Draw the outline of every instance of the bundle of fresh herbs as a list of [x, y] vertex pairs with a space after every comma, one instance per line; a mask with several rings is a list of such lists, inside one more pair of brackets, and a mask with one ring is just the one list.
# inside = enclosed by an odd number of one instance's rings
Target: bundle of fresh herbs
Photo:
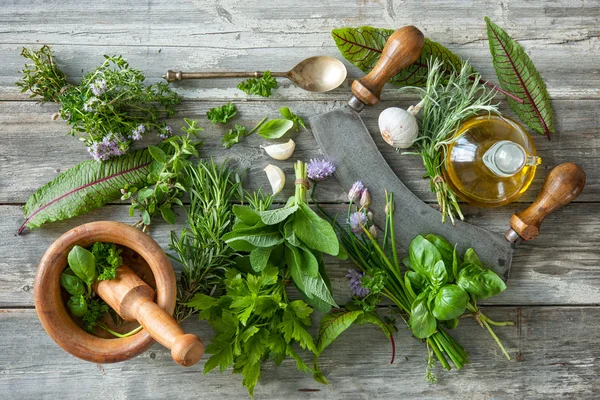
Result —
[[282, 268], [286, 265], [284, 279], [291, 278], [308, 303], [319, 311], [327, 312], [336, 304], [332, 297], [330, 285], [322, 258], [323, 252], [344, 259], [345, 255], [331, 225], [316, 214], [307, 204], [307, 191], [308, 185], [306, 164], [298, 160], [295, 165], [296, 184], [295, 195], [289, 199], [284, 207], [265, 211], [256, 211], [250, 206], [234, 206], [233, 210], [237, 218], [232, 231], [223, 237], [226, 243], [236, 251], [249, 252], [249, 259], [252, 270], [259, 272], [271, 265]]
[[187, 209], [187, 226], [178, 234], [171, 232], [170, 248], [175, 252], [173, 257], [182, 267], [178, 285], [178, 296], [175, 317], [178, 321], [183, 321], [196, 311], [186, 304], [198, 293], [209, 295], [222, 293], [225, 270], [233, 265], [237, 256], [236, 252], [224, 242], [223, 236], [230, 231], [235, 219], [232, 209], [235, 201], [243, 200], [240, 176], [225, 164], [219, 165], [212, 159], [208, 161], [199, 161], [197, 166], [186, 166], [186, 173], [189, 177], [189, 205]]
[[33, 63], [23, 69], [24, 76], [17, 84], [24, 92], [28, 91], [32, 93], [31, 97], [39, 97], [43, 101], [51, 101], [61, 104], [60, 115], [72, 128], [71, 135], [79, 137], [86, 145], [91, 156], [96, 160], [105, 160], [125, 154], [130, 148], [133, 142], [141, 139], [143, 135], [153, 130], [163, 139], [172, 135], [172, 129], [163, 121], [175, 115], [175, 107], [180, 101], [179, 96], [164, 83], [159, 83], [148, 86], [144, 85], [145, 78], [141, 71], [134, 69], [120, 56], [106, 56], [103, 64], [88, 74], [75, 86], [68, 84], [65, 75], [58, 67], [54, 61], [52, 52], [48, 46], [43, 46], [40, 50], [34, 51], [24, 48], [21, 54]]
[[[415, 337], [425, 340], [430, 356], [425, 376], [430, 380], [436, 380], [431, 371], [435, 356], [444, 368], [450, 369], [450, 361], [459, 369], [468, 363], [467, 352], [445, 330], [457, 327], [460, 317], [471, 315], [491, 334], [506, 356], [510, 357], [491, 328], [491, 325], [504, 326], [513, 322], [495, 322], [483, 315], [476, 305], [476, 301], [493, 296], [505, 290], [505, 283], [492, 271], [484, 268], [473, 250], [469, 248], [461, 259], [453, 245], [443, 238], [435, 235], [418, 236], [410, 243], [409, 256], [401, 261], [408, 269], [403, 273], [395, 245], [393, 211], [393, 194], [387, 194], [386, 223], [381, 244], [377, 239], [378, 232], [369, 217], [368, 203], [361, 200], [358, 205], [349, 204], [349, 226], [342, 226], [332, 217], [327, 217], [334, 226], [347, 253], [362, 273], [350, 271], [349, 278], [354, 297], [346, 311], [361, 309], [365, 312], [372, 312], [383, 296], [393, 302]], [[350, 198], [363, 197], [355, 192], [366, 190], [361, 183], [356, 183], [350, 191]]]

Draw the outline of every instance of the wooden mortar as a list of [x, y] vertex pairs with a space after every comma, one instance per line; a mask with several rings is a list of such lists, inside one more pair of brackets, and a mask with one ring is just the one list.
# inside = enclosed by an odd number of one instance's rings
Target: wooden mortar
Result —
[[[127, 338], [102, 338], [88, 333], [77, 324], [69, 312], [63, 298], [60, 283], [60, 275], [67, 266], [67, 255], [74, 246], [89, 247], [95, 242], [109, 242], [127, 247], [139, 254], [147, 263], [151, 270], [156, 283], [156, 303], [148, 304], [148, 295], [152, 299], [155, 292], [134, 273], [128, 274], [128, 282], [135, 287], [144, 288], [129, 299], [138, 298], [137, 305], [142, 306], [154, 316], [158, 317], [150, 330], [158, 334], [160, 343], [172, 349], [172, 355], [176, 362], [186, 366], [193, 365], [201, 357], [203, 350], [202, 342], [193, 335], [184, 335], [172, 316], [176, 302], [177, 292], [175, 275], [170, 261], [160, 246], [146, 234], [126, 224], [107, 221], [99, 221], [79, 226], [65, 233], [52, 244], [42, 258], [37, 270], [34, 283], [34, 301], [38, 316], [45, 330], [56, 343], [66, 351], [82, 359], [97, 363], [110, 363], [123, 361], [134, 357], [146, 351], [154, 342], [149, 330], [145, 329]], [[117, 290], [120, 285], [116, 281], [111, 284], [103, 284], [105, 290], [99, 290], [99, 294], [115, 311], [119, 312], [118, 304], [111, 303], [108, 293]], [[148, 320], [132, 309], [128, 315], [121, 315], [127, 320], [138, 317], [143, 326], [148, 324]], [[143, 294], [141, 303], [138, 294]]]

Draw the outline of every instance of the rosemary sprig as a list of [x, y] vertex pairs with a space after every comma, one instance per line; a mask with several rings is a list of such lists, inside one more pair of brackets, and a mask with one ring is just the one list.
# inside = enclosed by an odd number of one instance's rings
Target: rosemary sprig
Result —
[[458, 139], [455, 134], [461, 122], [483, 112], [500, 114], [496, 105], [491, 103], [496, 93], [480, 83], [480, 75], [472, 72], [472, 68], [468, 62], [463, 62], [460, 71], [450, 71], [444, 69], [441, 61], [435, 59], [430, 64], [426, 87], [422, 88], [414, 87], [406, 87], [401, 90], [416, 90], [422, 93], [422, 113], [419, 119], [419, 135], [415, 143], [417, 150], [416, 154], [421, 156], [430, 181], [431, 191], [435, 193], [442, 215], [442, 221], [445, 222], [447, 216], [454, 224], [456, 215], [462, 220], [464, 219], [456, 195], [446, 182], [441, 171], [444, 165], [444, 152], [449, 145]]

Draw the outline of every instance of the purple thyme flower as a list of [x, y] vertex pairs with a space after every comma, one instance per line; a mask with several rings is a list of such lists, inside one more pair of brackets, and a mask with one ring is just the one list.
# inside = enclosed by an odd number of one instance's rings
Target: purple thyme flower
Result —
[[145, 126], [142, 124], [140, 124], [136, 129], [132, 130], [132, 132], [130, 136], [131, 139], [136, 141], [141, 139], [142, 138], [142, 134], [145, 133]]
[[162, 129], [158, 136], [163, 140], [165, 140], [173, 135], [173, 129], [168, 125], [163, 128]]
[[125, 154], [129, 147], [129, 143], [124, 139], [122, 135], [109, 132], [108, 134], [103, 137], [102, 141], [93, 143], [88, 147], [88, 151], [95, 161], [102, 161], [110, 159], [111, 157], [118, 156]]
[[98, 103], [98, 99], [96, 97], [92, 97], [85, 102], [83, 106], [83, 110], [86, 112], [92, 112], [94, 109], [95, 104]]
[[105, 80], [101, 79], [102, 80], [97, 80], [94, 82], [90, 84], [90, 89], [91, 87], [92, 93], [96, 96], [100, 96], [104, 94], [106, 92], [107, 88], [107, 83]]
[[352, 232], [357, 233], [361, 233], [362, 231], [362, 226], [360, 225], [365, 225], [367, 221], [367, 218], [365, 214], [361, 212], [355, 212], [350, 215], [350, 219], [349, 221], [351, 228]]
[[349, 269], [346, 276], [349, 280], [349, 285], [351, 289], [353, 295], [361, 298], [365, 297], [369, 294], [370, 290], [367, 288], [362, 287], [361, 282], [362, 277], [366, 274], [363, 272], [359, 272], [353, 269]]
[[307, 174], [310, 179], [316, 181], [322, 181], [333, 174], [335, 172], [336, 168], [334, 164], [326, 160], [311, 159], [307, 167]]
[[362, 193], [365, 189], [364, 183], [361, 181], [356, 181], [352, 186], [348, 193], [348, 197], [349, 201], [354, 203], [359, 201], [360, 197], [361, 197]]

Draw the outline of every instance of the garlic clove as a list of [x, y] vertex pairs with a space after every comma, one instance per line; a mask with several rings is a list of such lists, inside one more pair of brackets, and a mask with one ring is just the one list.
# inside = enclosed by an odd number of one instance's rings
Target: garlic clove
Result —
[[379, 116], [378, 123], [382, 137], [389, 144], [394, 147], [403, 149], [411, 147], [418, 135], [418, 124], [413, 112], [396, 107], [391, 107], [384, 110]]
[[295, 149], [295, 142], [291, 139], [286, 143], [280, 144], [276, 144], [265, 146], [260, 146], [268, 155], [274, 159], [279, 160], [285, 160], [289, 159], [292, 155]]
[[285, 174], [282, 169], [272, 164], [268, 164], [264, 169], [272, 189], [273, 195], [279, 193], [283, 188], [285, 184]]

